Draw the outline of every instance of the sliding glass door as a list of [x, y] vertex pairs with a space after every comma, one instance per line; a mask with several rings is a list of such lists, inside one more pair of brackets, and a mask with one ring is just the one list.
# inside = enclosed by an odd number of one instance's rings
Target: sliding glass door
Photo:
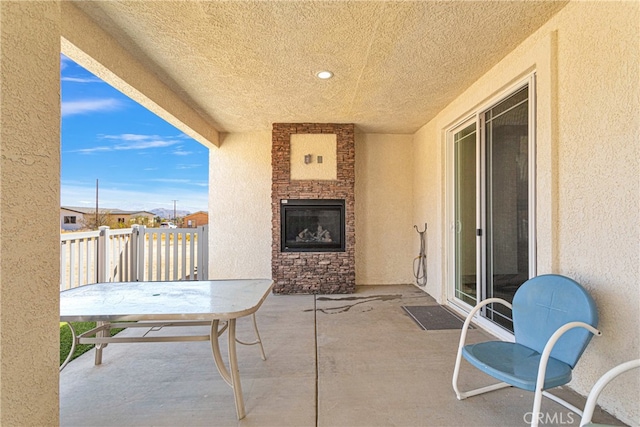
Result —
[[[531, 83], [527, 83], [480, 111], [470, 120], [452, 129], [450, 133], [453, 155], [452, 215], [453, 249], [453, 300], [467, 307], [487, 298], [498, 297], [510, 301], [520, 285], [535, 274], [533, 179], [533, 152], [532, 141], [533, 115], [531, 109]], [[512, 330], [511, 314], [509, 310], [500, 305], [489, 305], [481, 312], [482, 316], [507, 329]]]
[[[481, 194], [484, 198], [486, 208], [482, 244], [484, 250], [483, 263], [486, 269], [483, 279], [483, 298], [499, 297], [511, 302], [517, 288], [529, 278], [529, 143], [528, 139], [529, 127], [529, 118], [528, 87], [525, 87], [479, 116], [484, 129], [482, 143], [485, 149], [483, 190]], [[511, 312], [502, 305], [494, 305], [486, 310], [485, 316], [512, 331]]]

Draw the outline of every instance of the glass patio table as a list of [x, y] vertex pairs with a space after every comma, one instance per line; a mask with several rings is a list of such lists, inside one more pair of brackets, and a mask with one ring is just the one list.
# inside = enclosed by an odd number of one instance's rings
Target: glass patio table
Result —
[[[263, 360], [266, 359], [256, 322], [255, 314], [273, 288], [273, 281], [265, 279], [239, 280], [185, 281], [161, 282], [116, 282], [92, 284], [60, 292], [60, 320], [64, 322], [97, 322], [97, 327], [77, 336], [70, 323], [73, 339], [73, 347], [68, 358], [61, 366], [61, 370], [66, 366], [77, 344], [96, 344], [95, 364], [100, 364], [102, 360], [102, 350], [110, 343], [196, 341], [210, 341], [215, 364], [221, 376], [234, 391], [235, 404], [238, 420], [246, 417], [237, 361], [236, 343], [247, 345], [259, 344]], [[165, 327], [205, 326], [210, 326], [210, 333], [206, 335], [150, 336], [110, 336], [110, 330], [116, 328], [146, 328], [154, 330]], [[245, 343], [236, 338], [236, 319], [251, 315], [257, 340]], [[229, 370], [224, 364], [220, 350], [219, 338], [228, 328], [228, 350]]]

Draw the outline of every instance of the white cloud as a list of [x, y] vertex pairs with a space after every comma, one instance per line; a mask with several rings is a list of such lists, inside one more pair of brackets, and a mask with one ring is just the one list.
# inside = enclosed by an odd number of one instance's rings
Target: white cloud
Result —
[[187, 156], [193, 154], [193, 152], [191, 151], [187, 151], [180, 148], [178, 148], [171, 153], [178, 156]]
[[170, 183], [183, 184], [187, 184], [191, 183], [191, 179], [181, 179], [161, 178], [157, 178], [153, 179], [149, 179], [145, 181], [148, 181], [153, 182]]
[[152, 139], [158, 139], [162, 137], [155, 135], [132, 134], [128, 134], [112, 135], [100, 135], [101, 138], [106, 139], [111, 139], [127, 141], [138, 141]]
[[121, 144], [114, 146], [113, 150], [140, 150], [152, 148], [156, 148], [167, 147], [175, 144], [177, 141], [167, 140], [154, 140], [152, 141], [140, 141], [127, 144]]
[[84, 154], [88, 154], [100, 152], [105, 152], [112, 151], [112, 147], [101, 146], [99, 147], [94, 147], [85, 149], [73, 150], [69, 151], [72, 152], [76, 152]]
[[99, 135], [101, 139], [113, 140], [122, 142], [112, 145], [100, 146], [75, 150], [71, 152], [86, 154], [90, 154], [98, 152], [120, 151], [135, 150], [144, 150], [158, 148], [169, 147], [180, 142], [171, 138], [164, 139], [160, 136], [154, 135], [126, 134], [120, 135]]
[[61, 81], [64, 81], [78, 83], [104, 83], [103, 81], [96, 77], [82, 78], [65, 76], [67, 77], [61, 77]]
[[191, 179], [185, 178], [152, 178], [144, 180], [147, 182], [163, 183], [170, 184], [176, 184], [193, 186], [200, 187], [208, 187], [208, 182], [204, 181], [196, 181]]
[[112, 111], [120, 109], [123, 107], [123, 103], [115, 99], [95, 99], [61, 102], [61, 113], [63, 117], [72, 115]]

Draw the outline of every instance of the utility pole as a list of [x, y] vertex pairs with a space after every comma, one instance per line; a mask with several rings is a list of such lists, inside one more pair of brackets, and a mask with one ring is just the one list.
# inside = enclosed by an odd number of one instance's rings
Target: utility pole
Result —
[[176, 211], [176, 202], [179, 200], [173, 200], [174, 204], [174, 215], [173, 219], [175, 222], [177, 218]]
[[100, 180], [96, 179], [96, 209], [95, 216], [96, 220], [95, 224], [97, 230], [98, 229], [99, 223], [99, 215], [98, 196], [98, 183], [99, 181]]

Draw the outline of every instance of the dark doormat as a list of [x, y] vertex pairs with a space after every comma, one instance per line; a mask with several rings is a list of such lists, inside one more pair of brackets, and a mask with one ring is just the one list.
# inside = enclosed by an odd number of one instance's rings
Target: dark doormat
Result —
[[417, 324], [424, 330], [438, 330], [461, 329], [464, 323], [464, 321], [450, 311], [439, 305], [432, 305], [428, 306], [401, 306]]

